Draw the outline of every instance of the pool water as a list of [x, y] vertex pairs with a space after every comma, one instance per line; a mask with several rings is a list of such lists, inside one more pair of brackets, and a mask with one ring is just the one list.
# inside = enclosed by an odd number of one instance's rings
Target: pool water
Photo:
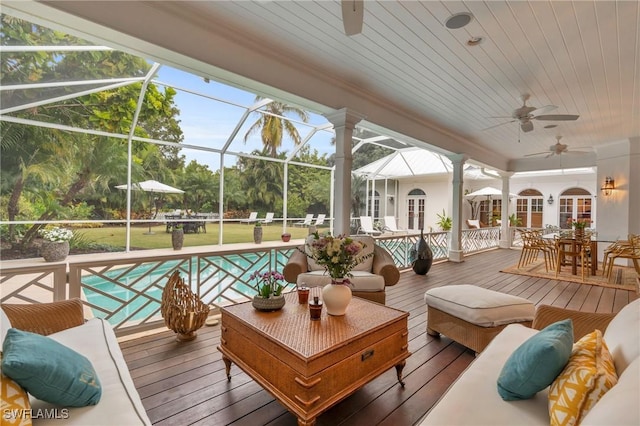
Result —
[[[193, 292], [200, 295], [206, 303], [220, 303], [231, 298], [241, 298], [243, 294], [252, 297], [256, 294], [255, 281], [251, 282], [250, 275], [256, 270], [270, 270], [269, 257], [251, 254], [207, 257], [208, 266], [199, 273], [201, 285], [198, 292], [197, 284], [198, 258], [193, 258], [190, 265], [186, 260], [177, 260], [160, 263], [152, 262], [128, 268], [114, 269], [100, 275], [91, 275], [82, 278], [82, 289], [87, 300], [91, 305], [94, 316], [105, 319], [112, 325], [120, 324], [124, 322], [135, 324], [151, 319], [161, 319], [160, 309], [163, 287], [177, 267], [184, 271], [190, 268], [193, 272], [190, 287]], [[278, 253], [277, 265], [285, 264], [289, 256], [285, 253]], [[219, 294], [224, 288], [227, 297], [223, 297]], [[189, 274], [185, 272], [180, 275], [186, 280]]]

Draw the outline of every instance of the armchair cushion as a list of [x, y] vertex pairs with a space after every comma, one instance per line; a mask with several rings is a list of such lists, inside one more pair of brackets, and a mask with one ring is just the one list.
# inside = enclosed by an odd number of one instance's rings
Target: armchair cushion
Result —
[[[376, 275], [365, 271], [352, 271], [352, 290], [367, 292], [384, 291], [385, 287], [384, 277], [380, 275]], [[331, 279], [330, 276], [323, 271], [311, 271], [309, 272], [300, 274], [297, 278], [297, 284], [298, 286], [317, 287], [321, 287], [330, 283]]]
[[[354, 236], [351, 238], [355, 241], [359, 241], [365, 245], [362, 255], [364, 256], [370, 254], [374, 252], [375, 245], [375, 241], [372, 237], [368, 236]], [[372, 270], [373, 262], [374, 260], [372, 255], [361, 263], [354, 267], [352, 271], [362, 271], [371, 272]]]

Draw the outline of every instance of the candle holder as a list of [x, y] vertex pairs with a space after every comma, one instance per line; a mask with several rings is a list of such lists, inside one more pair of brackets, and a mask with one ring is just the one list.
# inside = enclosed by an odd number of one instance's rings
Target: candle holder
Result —
[[320, 320], [321, 316], [322, 308], [322, 302], [320, 301], [318, 296], [314, 296], [313, 300], [310, 304], [309, 302], [310, 315], [310, 319], [313, 321]]

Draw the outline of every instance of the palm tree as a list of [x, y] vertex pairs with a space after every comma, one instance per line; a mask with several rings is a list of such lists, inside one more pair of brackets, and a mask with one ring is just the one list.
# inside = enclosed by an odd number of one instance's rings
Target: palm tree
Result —
[[[245, 144], [250, 136], [260, 131], [264, 149], [273, 158], [277, 157], [277, 150], [281, 147], [283, 137], [285, 133], [292, 139], [295, 145], [299, 145], [302, 141], [300, 134], [294, 124], [290, 121], [283, 117], [287, 114], [296, 114], [304, 123], [308, 122], [309, 118], [308, 113], [302, 109], [290, 106], [280, 102], [273, 101], [265, 106], [266, 113], [259, 112], [260, 117], [248, 130], [244, 137]], [[258, 102], [266, 98], [257, 95], [254, 101]]]

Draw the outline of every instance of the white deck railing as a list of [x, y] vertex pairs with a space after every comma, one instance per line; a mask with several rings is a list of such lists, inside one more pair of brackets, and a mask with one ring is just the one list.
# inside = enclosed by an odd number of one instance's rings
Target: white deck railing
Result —
[[[217, 249], [193, 247], [183, 251], [153, 250], [106, 254], [70, 256], [67, 263], [44, 264], [41, 260], [4, 262], [0, 271], [1, 303], [43, 303], [77, 297], [82, 299], [88, 316], [94, 316], [107, 319], [120, 335], [132, 333], [156, 327], [161, 320], [160, 309], [163, 288], [173, 271], [180, 270], [181, 275], [203, 302], [215, 309], [221, 306], [250, 300], [256, 292], [256, 283], [250, 280], [251, 273], [257, 270], [277, 270], [282, 271], [295, 246], [274, 244], [238, 249]], [[403, 234], [376, 238], [376, 243], [386, 248], [392, 255], [397, 266], [401, 269], [411, 268], [411, 252], [420, 237], [416, 234]], [[465, 254], [494, 247], [498, 244], [499, 230], [495, 228], [485, 228], [478, 230], [463, 231], [463, 245]], [[447, 259], [448, 254], [449, 232], [437, 232], [424, 235], [434, 255], [434, 261]], [[293, 290], [293, 284], [289, 284], [286, 290]]]

